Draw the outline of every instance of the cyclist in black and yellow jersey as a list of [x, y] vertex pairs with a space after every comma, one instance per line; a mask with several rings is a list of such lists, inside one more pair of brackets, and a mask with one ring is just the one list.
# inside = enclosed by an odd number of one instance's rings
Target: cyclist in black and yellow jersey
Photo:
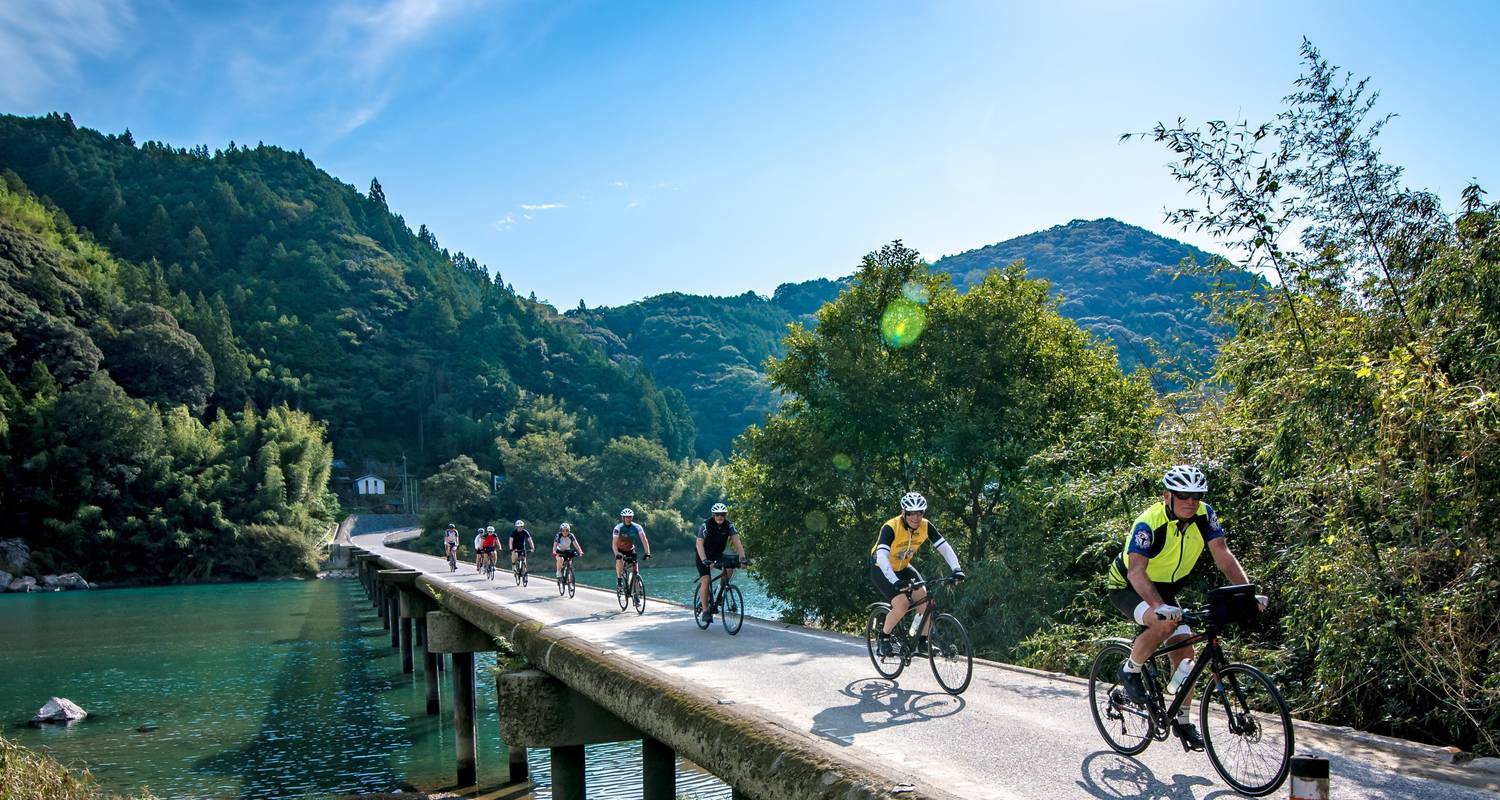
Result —
[[[1143, 627], [1120, 671], [1120, 683], [1131, 700], [1142, 703], [1148, 699], [1141, 675], [1142, 666], [1164, 643], [1180, 641], [1192, 635], [1192, 629], [1181, 623], [1182, 611], [1176, 596], [1206, 548], [1217, 566], [1233, 585], [1249, 583], [1242, 566], [1229, 547], [1215, 510], [1201, 501], [1209, 488], [1205, 474], [1195, 466], [1179, 465], [1168, 469], [1162, 478], [1163, 496], [1139, 516], [1106, 577], [1110, 602], [1120, 613]], [[1203, 750], [1203, 739], [1189, 719], [1187, 709], [1191, 707], [1190, 693], [1172, 727], [1186, 749]], [[1194, 654], [1189, 646], [1170, 653], [1174, 670]]]
[[[925, 517], [928, 501], [918, 492], [909, 492], [900, 499], [902, 514], [884, 523], [871, 553], [870, 577], [876, 588], [891, 605], [878, 639], [879, 656], [893, 656], [891, 633], [913, 603], [919, 603], [926, 598], [927, 590], [920, 586], [908, 596], [905, 591], [912, 583], [922, 581], [921, 576], [911, 564], [918, 548], [929, 539], [947, 563], [954, 578], [961, 580], [965, 578], [955, 552]], [[930, 619], [924, 621], [917, 643], [919, 653], [925, 649], [927, 631], [932, 623]]]

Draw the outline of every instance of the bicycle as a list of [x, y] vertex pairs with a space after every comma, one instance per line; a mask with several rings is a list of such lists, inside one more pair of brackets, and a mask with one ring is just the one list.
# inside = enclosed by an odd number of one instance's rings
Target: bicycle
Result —
[[493, 581], [496, 567], [497, 553], [493, 551], [484, 554], [484, 565], [483, 570], [487, 580]]
[[[941, 611], [938, 602], [939, 591], [933, 590], [921, 601], [912, 603], [907, 613], [914, 615], [910, 626], [898, 625], [890, 638], [893, 654], [882, 657], [879, 652], [879, 636], [891, 607], [889, 603], [877, 602], [867, 606], [868, 618], [866, 633], [869, 656], [877, 672], [886, 679], [895, 680], [915, 658], [926, 656], [935, 677], [945, 691], [954, 695], [960, 695], [969, 685], [972, 675], [972, 647], [966, 628], [952, 615]], [[917, 639], [925, 617], [931, 619], [925, 652], [918, 652]], [[927, 584], [919, 579], [904, 589], [909, 600], [916, 589]], [[951, 576], [938, 582], [938, 588], [955, 585], [958, 580]], [[922, 611], [930, 605], [930, 611]]]
[[[719, 616], [722, 624], [729, 635], [736, 635], [742, 627], [744, 615], [744, 607], [743, 596], [739, 588], [733, 585], [726, 568], [732, 569], [741, 566], [737, 557], [731, 555], [709, 563], [710, 568], [718, 568], [719, 572], [710, 579], [710, 586], [714, 583], [719, 584], [716, 591], [711, 590], [712, 611]], [[693, 611], [695, 621], [700, 629], [706, 630], [712, 623], [703, 619], [701, 595], [698, 586], [695, 582], [693, 590]]]
[[524, 552], [520, 552], [513, 562], [512, 572], [516, 585], [525, 587], [528, 583], [528, 579], [529, 573], [527, 565], [527, 554]]
[[645, 603], [644, 583], [640, 575], [640, 566], [634, 551], [617, 555], [626, 563], [621, 580], [617, 587], [617, 601], [621, 610], [626, 610], [628, 606], [633, 605], [638, 615], [643, 614]]
[[451, 572], [455, 572], [457, 569], [457, 545], [445, 547], [446, 551], [447, 562]]
[[[1118, 682], [1119, 669], [1131, 651], [1131, 640], [1110, 637], [1092, 665], [1089, 683], [1091, 708], [1096, 726], [1110, 747], [1125, 756], [1143, 752], [1152, 741], [1165, 741], [1171, 736], [1171, 724], [1205, 671], [1211, 674], [1207, 686], [1199, 695], [1199, 725], [1210, 761], [1220, 776], [1235, 790], [1250, 796], [1263, 796], [1276, 790], [1286, 780], [1295, 743], [1289, 709], [1272, 679], [1251, 665], [1229, 662], [1219, 642], [1222, 629], [1251, 618], [1260, 611], [1253, 584], [1210, 590], [1208, 609], [1183, 612], [1183, 623], [1204, 626], [1202, 631], [1181, 642], [1160, 647], [1142, 667], [1142, 678], [1148, 697], [1144, 708], [1129, 699]], [[1170, 706], [1166, 702], [1166, 676], [1173, 674], [1168, 654], [1200, 642], [1206, 643]]]
[[563, 555], [563, 562], [562, 571], [556, 582], [558, 590], [560, 595], [565, 595], [570, 598], [574, 596], [576, 591], [576, 584], [574, 572], [572, 565], [572, 560], [575, 556], [567, 555]]

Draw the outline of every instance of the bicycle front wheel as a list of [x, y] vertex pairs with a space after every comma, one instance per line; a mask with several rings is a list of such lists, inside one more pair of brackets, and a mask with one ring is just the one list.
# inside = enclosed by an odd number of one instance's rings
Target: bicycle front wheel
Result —
[[567, 586], [567, 596], [572, 599], [575, 596], [576, 588], [576, 583], [573, 570], [570, 565], [565, 567], [565, 575]]
[[645, 605], [645, 597], [643, 579], [637, 574], [633, 576], [631, 583], [631, 598], [637, 614], [639, 615], [643, 613]]
[[972, 646], [966, 630], [956, 618], [949, 614], [944, 613], [935, 618], [928, 632], [929, 661], [934, 675], [944, 690], [954, 695], [960, 694], [967, 688], [972, 676]]
[[626, 609], [630, 602], [629, 596], [630, 578], [627, 572], [624, 577], [617, 581], [617, 586], [616, 593], [618, 606], [622, 611]]
[[565, 566], [559, 574], [556, 582], [558, 591], [560, 596], [565, 595], [567, 590], [567, 569]]
[[882, 656], [879, 651], [879, 635], [883, 628], [886, 616], [890, 611], [890, 605], [883, 603], [878, 603], [870, 606], [866, 630], [867, 648], [871, 662], [878, 674], [887, 679], [893, 680], [899, 676], [905, 667], [905, 660], [900, 653], [894, 652], [897, 642], [897, 637], [892, 635], [890, 644], [893, 649], [892, 654]]
[[1153, 728], [1149, 713], [1130, 702], [1118, 680], [1120, 669], [1130, 654], [1129, 648], [1117, 643], [1110, 643], [1094, 659], [1089, 681], [1089, 695], [1094, 722], [1101, 735], [1114, 751], [1127, 755], [1135, 755], [1145, 750], [1151, 742]]
[[1219, 673], [1217, 680], [1212, 680], [1200, 700], [1200, 723], [1210, 761], [1223, 779], [1236, 790], [1249, 796], [1263, 796], [1275, 791], [1282, 785], [1288, 774], [1290, 758], [1294, 750], [1294, 736], [1288, 707], [1272, 680], [1258, 669], [1244, 664], [1231, 664]]
[[719, 610], [721, 621], [726, 631], [731, 635], [736, 635], [742, 627], [744, 616], [743, 598], [739, 589], [732, 585], [727, 585], [724, 589]]

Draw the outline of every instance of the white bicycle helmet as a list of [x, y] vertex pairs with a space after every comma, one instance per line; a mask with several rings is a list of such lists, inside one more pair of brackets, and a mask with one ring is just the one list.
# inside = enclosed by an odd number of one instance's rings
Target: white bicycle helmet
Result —
[[620, 517], [634, 517], [634, 512], [628, 507], [623, 509], [620, 513]]
[[1191, 492], [1206, 493], [1208, 489], [1208, 483], [1206, 477], [1202, 471], [1193, 465], [1176, 465], [1167, 470], [1162, 479], [1162, 484], [1166, 489], [1178, 492]]
[[723, 502], [713, 504], [711, 510], [711, 514], [727, 514], [727, 507]]
[[920, 493], [914, 491], [906, 494], [901, 498], [900, 503], [903, 512], [920, 511], [926, 511], [928, 506], [926, 498]]
[[492, 526], [485, 526], [487, 527], [483, 530], [487, 533], [494, 533], [496, 529]]
[[525, 526], [524, 520], [517, 519], [514, 524], [514, 527], [521, 528]]
[[559, 527], [560, 531], [566, 530], [570, 531], [572, 526], [567, 522], [562, 522]]

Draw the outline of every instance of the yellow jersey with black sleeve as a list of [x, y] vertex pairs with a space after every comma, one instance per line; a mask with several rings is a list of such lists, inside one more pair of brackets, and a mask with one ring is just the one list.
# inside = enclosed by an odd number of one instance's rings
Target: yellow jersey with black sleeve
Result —
[[872, 563], [879, 563], [878, 554], [882, 548], [888, 551], [891, 569], [898, 571], [908, 566], [919, 548], [930, 536], [940, 541], [935, 529], [925, 517], [914, 530], [907, 527], [902, 516], [897, 516], [886, 522], [882, 527], [879, 538], [871, 551]]
[[1209, 541], [1223, 537], [1225, 533], [1213, 509], [1206, 503], [1200, 504], [1198, 514], [1191, 518], [1180, 520], [1170, 517], [1164, 503], [1159, 501], [1142, 513], [1135, 522], [1120, 554], [1111, 565], [1107, 577], [1107, 586], [1110, 590], [1129, 588], [1128, 565], [1130, 554], [1137, 553], [1148, 557], [1147, 576], [1153, 583], [1172, 584], [1184, 580], [1191, 572]]

